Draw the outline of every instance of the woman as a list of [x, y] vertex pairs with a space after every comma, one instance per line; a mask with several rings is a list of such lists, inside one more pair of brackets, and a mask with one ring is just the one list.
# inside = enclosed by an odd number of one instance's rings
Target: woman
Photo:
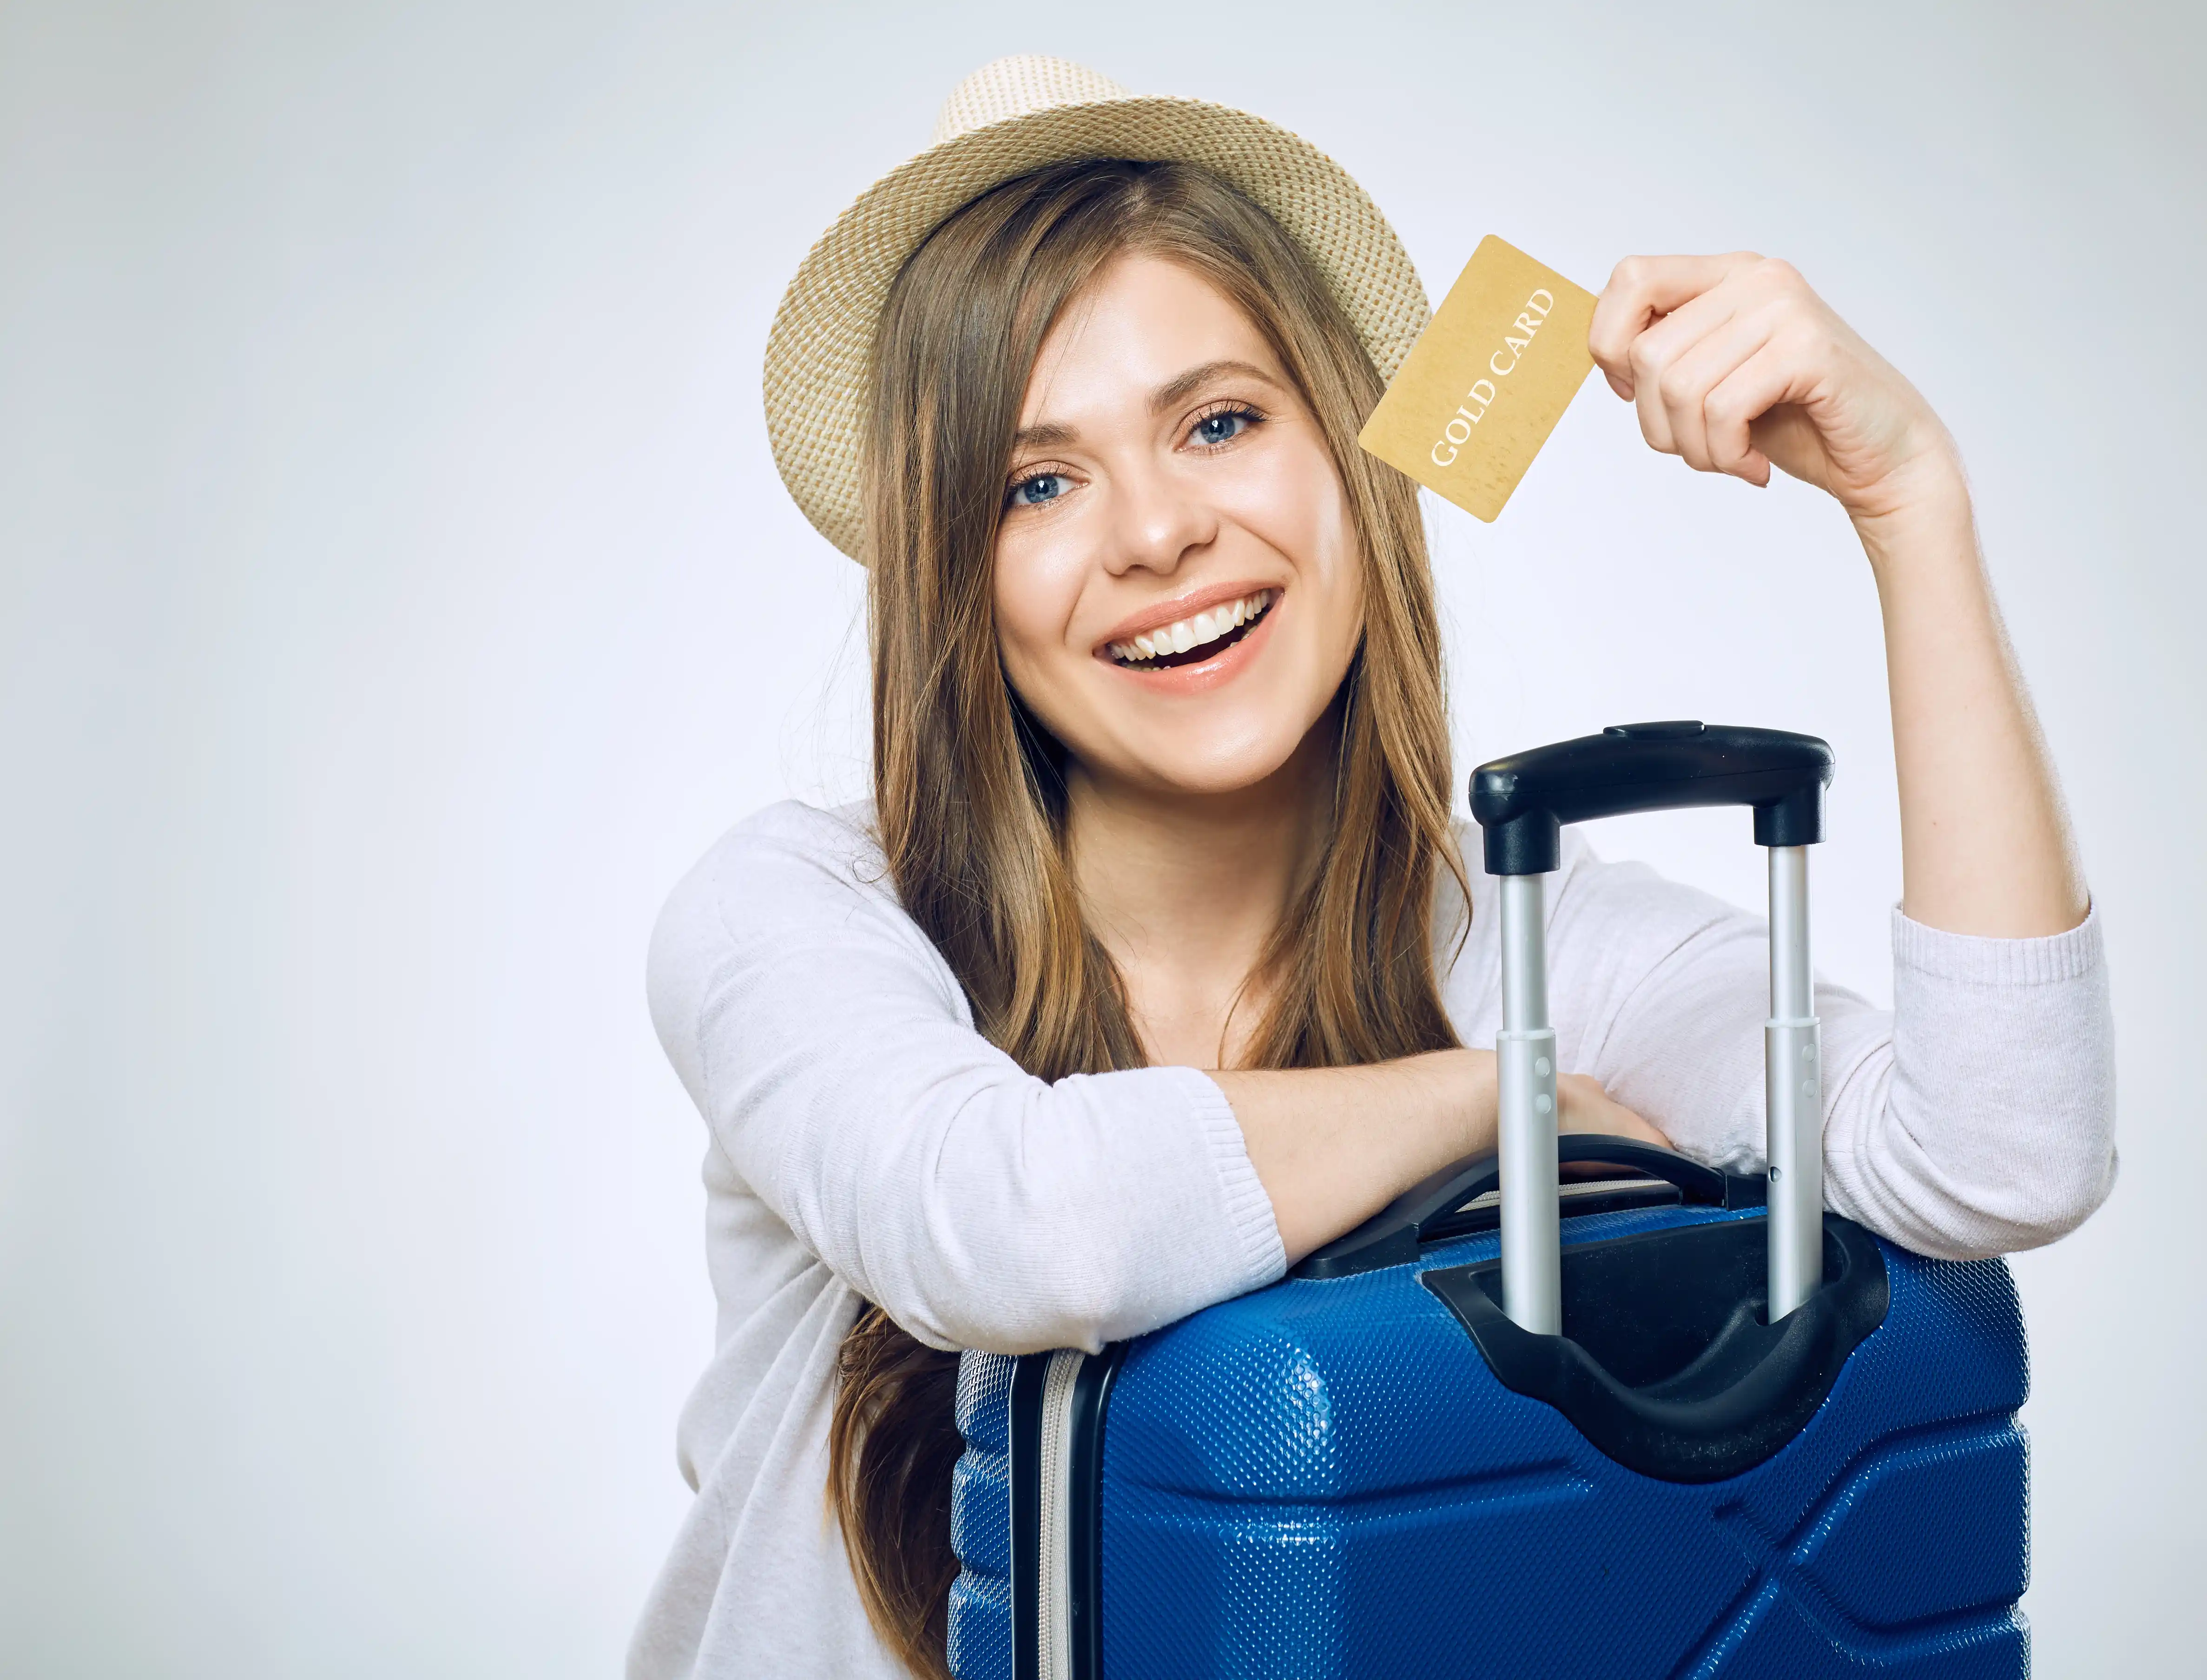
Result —
[[[1422, 317], [1422, 292], [1385, 221], [1334, 164], [1258, 119], [1184, 101], [1139, 100], [1056, 60], [992, 64], [954, 93], [936, 146], [864, 197], [807, 260], [769, 350], [769, 411], [786, 481], [823, 532], [870, 564], [876, 791], [870, 808], [774, 807], [734, 829], [676, 890], [654, 939], [654, 1019], [710, 1131], [709, 1254], [721, 1309], [716, 1353], [681, 1422], [682, 1468], [699, 1496], [636, 1635], [632, 1675], [942, 1674], [955, 1348], [1099, 1348], [1257, 1286], [1433, 1170], [1492, 1143], [1497, 962], [1484, 879], [1467, 880], [1456, 831], [1432, 594], [1414, 487], [1353, 441]], [[2108, 1017], [2099, 942], [2048, 766], [1985, 587], [1954, 449], [1919, 397], [1782, 265], [1732, 257], [1628, 260], [1601, 296], [1592, 349], [1655, 447], [1760, 484], [1774, 466], [1822, 486], [1855, 521], [1883, 601], [1905, 821], [1894, 1013], [1825, 988], [1827, 1187], [1834, 1208], [1919, 1251], [1972, 1256], [2052, 1241], [2102, 1200], [2113, 1175]], [[1764, 937], [1755, 918], [1570, 843], [1547, 897], [1566, 1127], [1662, 1137], [1706, 1161], [1759, 1163]]]

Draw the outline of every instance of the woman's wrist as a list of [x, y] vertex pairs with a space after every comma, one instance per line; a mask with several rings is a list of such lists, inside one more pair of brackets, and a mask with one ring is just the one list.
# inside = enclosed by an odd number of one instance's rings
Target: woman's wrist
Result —
[[1424, 1163], [1418, 1178], [1495, 1147], [1499, 1079], [1492, 1050], [1457, 1048], [1418, 1055], [1386, 1066], [1418, 1081], [1420, 1095], [1404, 1105], [1404, 1113], [1422, 1115], [1420, 1153]]
[[1924, 583], [1946, 589], [1958, 574], [1977, 572], [1977, 564], [1973, 509], [1965, 475], [1951, 451], [1942, 451], [1907, 469], [1904, 480], [1888, 487], [1869, 509], [1849, 507], [1849, 514], [1881, 593], [1889, 606], [1895, 593], [1904, 595]]
[[1410, 1057], [1383, 1067], [1415, 1079], [1420, 1088], [1415, 1095], [1405, 1091], [1399, 1117], [1413, 1135], [1407, 1141], [1414, 1162], [1402, 1188], [1473, 1156], [1492, 1151], [1496, 1146], [1498, 1105], [1498, 1073], [1494, 1052], [1487, 1049], [1457, 1048]]
[[1465, 1049], [1452, 1053], [1464, 1059], [1465, 1104], [1462, 1115], [1464, 1128], [1456, 1159], [1462, 1159], [1495, 1148], [1498, 1125], [1498, 1067], [1495, 1054], [1492, 1049]]

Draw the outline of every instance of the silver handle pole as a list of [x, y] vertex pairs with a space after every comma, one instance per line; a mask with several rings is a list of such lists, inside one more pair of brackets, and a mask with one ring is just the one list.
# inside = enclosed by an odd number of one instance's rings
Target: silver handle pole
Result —
[[1497, 1037], [1502, 1271], [1504, 1312], [1520, 1327], [1536, 1335], [1561, 1334], [1555, 1040], [1548, 1019], [1544, 919], [1544, 876], [1501, 876], [1501, 937], [1503, 950], [1503, 1027]]
[[1805, 1302], [1820, 1286], [1822, 1235], [1821, 1139], [1822, 1121], [1820, 1024], [1815, 1013], [1809, 940], [1807, 846], [1769, 847], [1770, 1019], [1766, 1025], [1767, 1154], [1769, 1162], [1767, 1310], [1773, 1323]]

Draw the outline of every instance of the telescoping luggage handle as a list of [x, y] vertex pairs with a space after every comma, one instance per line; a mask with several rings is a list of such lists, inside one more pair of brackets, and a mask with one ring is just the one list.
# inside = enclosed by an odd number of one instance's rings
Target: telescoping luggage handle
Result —
[[1819, 1023], [1813, 1009], [1807, 900], [1807, 846], [1822, 840], [1822, 794], [1834, 768], [1827, 742], [1785, 732], [1681, 720], [1619, 726], [1481, 765], [1471, 778], [1471, 811], [1482, 828], [1486, 872], [1500, 877], [1504, 1025], [1498, 1037], [1503, 1308], [1512, 1321], [1535, 1335], [1561, 1334], [1555, 1034], [1548, 1021], [1543, 877], [1560, 866], [1560, 827], [1578, 821], [1657, 810], [1725, 805], [1752, 807], [1755, 842], [1769, 850], [1770, 1016], [1765, 1027], [1767, 1180], [1768, 1315], [1774, 1323], [1815, 1293], [1821, 1273], [1821, 1076]]

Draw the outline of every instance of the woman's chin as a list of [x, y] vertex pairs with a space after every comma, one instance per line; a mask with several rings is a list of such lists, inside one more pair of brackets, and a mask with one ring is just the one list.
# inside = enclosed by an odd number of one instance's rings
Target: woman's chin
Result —
[[1111, 755], [1115, 762], [1097, 765], [1092, 774], [1146, 797], [1172, 799], [1227, 798], [1252, 792], [1276, 781], [1295, 756], [1299, 741], [1219, 744], [1209, 750], [1182, 738], [1151, 744], [1150, 750]]

